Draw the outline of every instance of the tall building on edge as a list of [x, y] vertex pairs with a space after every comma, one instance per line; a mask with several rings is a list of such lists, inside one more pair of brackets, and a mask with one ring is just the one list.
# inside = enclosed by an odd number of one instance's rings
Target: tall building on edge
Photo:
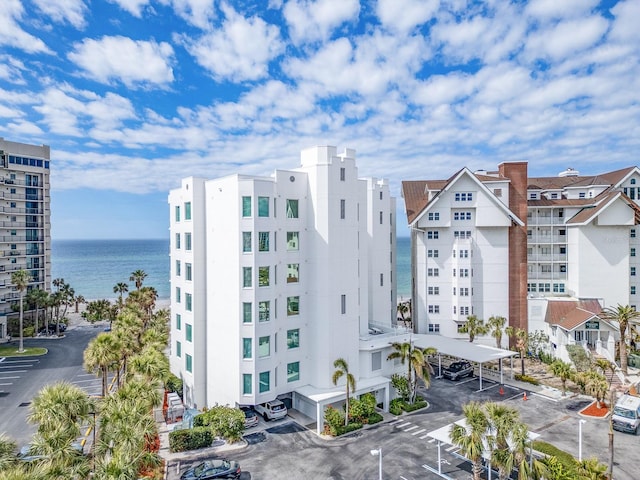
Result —
[[0, 219], [0, 343], [7, 340], [7, 317], [15, 313], [12, 307], [18, 300], [19, 295], [11, 281], [11, 275], [15, 270], [24, 269], [30, 273], [29, 289], [38, 288], [48, 291], [51, 280], [51, 236], [50, 213], [50, 147], [45, 145], [38, 146], [8, 141], [0, 137]]

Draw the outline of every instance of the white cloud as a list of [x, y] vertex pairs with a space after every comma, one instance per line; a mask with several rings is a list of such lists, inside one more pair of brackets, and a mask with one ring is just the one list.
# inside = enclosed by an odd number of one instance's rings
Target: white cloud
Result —
[[15, 84], [24, 84], [23, 72], [25, 72], [26, 68], [23, 62], [17, 58], [9, 55], [0, 55], [0, 79]]
[[531, 58], [549, 58], [553, 60], [559, 60], [593, 46], [602, 38], [608, 28], [608, 22], [600, 16], [594, 16], [561, 22], [552, 27], [537, 31], [529, 36], [526, 43], [526, 54]]
[[128, 12], [132, 15], [139, 18], [142, 14], [142, 9], [149, 4], [150, 0], [108, 0], [109, 2], [114, 3], [120, 6], [124, 10]]
[[545, 20], [555, 18], [569, 18], [581, 16], [591, 12], [594, 7], [598, 5], [599, 0], [532, 0], [526, 7], [525, 12], [534, 17]]
[[246, 81], [267, 77], [269, 62], [283, 51], [284, 46], [280, 39], [280, 34], [277, 27], [267, 23], [259, 17], [246, 18], [234, 11], [231, 7], [223, 5], [222, 9], [226, 18], [220, 29], [207, 34], [194, 41], [182, 37], [183, 44], [200, 65], [210, 72], [213, 77], [218, 80]]
[[69, 59], [85, 70], [85, 75], [99, 82], [108, 84], [113, 81], [119, 81], [130, 87], [138, 85], [155, 85], [162, 86], [174, 80], [172, 66], [174, 51], [170, 44], [164, 42], [158, 43], [154, 41], [135, 41], [127, 37], [117, 36], [109, 37], [105, 36], [98, 40], [86, 39], [82, 42], [73, 45], [74, 50], [67, 55]]
[[377, 0], [376, 12], [384, 26], [392, 30], [403, 32], [408, 32], [417, 26], [425, 23], [431, 19], [438, 9], [439, 4], [439, 0]]
[[345, 22], [357, 19], [360, 9], [359, 0], [288, 0], [284, 8], [284, 15], [289, 28], [289, 34], [294, 43], [298, 44], [302, 43], [328, 39], [334, 30]]
[[[214, 4], [214, 0], [170, 0], [176, 14], [189, 23], [195, 26], [205, 30], [209, 29], [211, 20], [215, 17]], [[168, 0], [160, 0], [164, 2]]]
[[41, 52], [48, 53], [52, 53], [42, 40], [26, 32], [19, 26], [18, 21], [22, 20], [24, 12], [24, 7], [19, 0], [2, 0], [2, 6], [0, 9], [0, 45], [4, 45], [17, 48], [23, 50], [28, 53], [37, 53]]
[[32, 0], [41, 11], [47, 15], [54, 21], [60, 23], [68, 22], [70, 24], [79, 29], [85, 27], [86, 23], [84, 16], [88, 10], [83, 0]]
[[636, 0], [630, 0], [617, 3], [611, 10], [615, 18], [611, 34], [611, 38], [617, 41], [631, 42], [635, 42], [636, 46], [640, 43], [640, 28], [638, 28], [638, 22], [640, 18], [640, 3]]

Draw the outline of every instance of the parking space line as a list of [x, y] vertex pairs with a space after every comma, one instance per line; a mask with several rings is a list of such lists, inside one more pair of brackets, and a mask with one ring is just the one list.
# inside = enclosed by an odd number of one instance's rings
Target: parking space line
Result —
[[80, 380], [76, 380], [70, 383], [77, 384], [78, 384], [90, 382], [100, 382], [100, 380], [98, 379], [93, 378], [93, 379]]
[[2, 372], [3, 375], [6, 374], [22, 373], [26, 373], [28, 371], [26, 370], [12, 370], [10, 371], [6, 371]]
[[453, 445], [447, 448], [446, 449], [447, 452], [450, 452], [459, 448], [455, 445]]
[[7, 377], [0, 377], [0, 380], [17, 379], [21, 378], [21, 376], [11, 376]]
[[0, 386], [8, 386], [13, 385], [13, 383], [0, 383]]
[[417, 431], [412, 433], [412, 435], [417, 435], [427, 430], [423, 428], [424, 429], [421, 429]]

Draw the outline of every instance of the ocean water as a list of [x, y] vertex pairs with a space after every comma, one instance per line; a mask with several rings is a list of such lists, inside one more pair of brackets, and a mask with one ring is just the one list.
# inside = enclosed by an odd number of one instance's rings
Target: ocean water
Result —
[[[52, 240], [52, 278], [62, 278], [73, 287], [77, 295], [83, 295], [87, 300], [102, 299], [116, 299], [118, 295], [113, 292], [113, 287], [120, 282], [128, 283], [130, 291], [136, 288], [129, 280], [131, 272], [140, 269], [148, 274], [143, 284], [156, 288], [159, 299], [170, 299], [169, 271], [169, 239], [156, 239], [154, 240]], [[398, 299], [409, 298], [411, 282], [410, 267], [410, 238], [397, 238], [397, 250], [396, 254]]]

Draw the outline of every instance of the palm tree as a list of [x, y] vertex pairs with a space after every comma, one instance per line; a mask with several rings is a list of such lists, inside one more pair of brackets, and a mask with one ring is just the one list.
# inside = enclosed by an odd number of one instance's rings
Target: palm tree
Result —
[[30, 274], [23, 268], [12, 273], [11, 277], [11, 281], [15, 286], [19, 293], [19, 331], [20, 335], [18, 352], [20, 353], [24, 352], [23, 333], [23, 305], [24, 293], [27, 289], [30, 279]]
[[143, 270], [139, 269], [131, 273], [129, 280], [135, 283], [136, 289], [138, 290], [141, 288], [145, 278], [147, 277], [147, 275]]
[[84, 304], [87, 302], [86, 301], [85, 297], [81, 295], [77, 295], [74, 299], [75, 309], [75, 313], [79, 313], [79, 306], [80, 304]]
[[118, 301], [119, 308], [122, 308], [123, 304], [123, 294], [128, 292], [128, 284], [124, 282], [118, 282], [113, 288], [113, 292], [119, 294], [119, 303]]
[[601, 408], [607, 393], [610, 387], [609, 383], [604, 376], [596, 372], [591, 371], [589, 375], [589, 379], [586, 385], [586, 391], [590, 394], [596, 398], [596, 404], [598, 408]]
[[507, 406], [503, 403], [489, 402], [484, 405], [489, 424], [487, 435], [487, 442], [492, 454], [492, 460], [498, 467], [500, 480], [504, 480], [508, 478], [518, 460], [517, 456], [521, 452], [517, 452], [512, 446], [516, 446], [518, 442], [513, 442], [515, 428], [519, 423], [519, 413], [515, 408]]
[[147, 386], [152, 385], [154, 381], [164, 382], [169, 373], [169, 365], [167, 357], [160, 351], [152, 347], [147, 347], [138, 354], [130, 358], [130, 372], [142, 375], [146, 382]]
[[333, 364], [336, 369], [333, 374], [332, 379], [333, 384], [336, 386], [340, 378], [345, 377], [346, 383], [346, 401], [345, 422], [345, 426], [349, 425], [348, 424], [349, 416], [349, 407], [350, 389], [355, 391], [356, 387], [356, 382], [355, 378], [353, 374], [349, 372], [349, 368], [348, 364], [344, 358], [338, 358]]
[[480, 319], [475, 315], [471, 315], [467, 317], [466, 322], [461, 326], [460, 331], [462, 333], [467, 333], [469, 336], [469, 342], [473, 342], [476, 336], [481, 335], [485, 335], [488, 330], [484, 324], [484, 320]]
[[411, 304], [410, 300], [406, 301], [401, 301], [397, 306], [397, 313], [399, 314], [404, 326], [406, 327], [406, 322], [411, 320]]
[[502, 338], [505, 325], [507, 321], [505, 317], [499, 316], [491, 316], [487, 322], [486, 326], [490, 335], [496, 339], [496, 348], [502, 348]]
[[472, 463], [472, 472], [474, 480], [480, 480], [480, 476], [483, 469], [482, 464], [482, 460], [485, 447], [485, 438], [489, 423], [488, 419], [480, 403], [473, 401], [462, 406], [466, 425], [455, 423], [451, 426], [450, 437], [453, 444], [460, 447], [462, 454], [466, 456]]
[[12, 465], [16, 462], [16, 456], [14, 452], [16, 451], [16, 443], [8, 438], [4, 433], [0, 433], [0, 471], [5, 471]]
[[61, 382], [43, 387], [33, 399], [30, 407], [29, 422], [38, 424], [41, 431], [51, 430], [53, 426], [62, 425], [64, 431], [71, 431], [76, 437], [80, 436], [80, 421], [87, 420], [92, 412], [95, 411], [95, 406], [84, 390], [67, 382]]
[[[48, 301], [49, 293], [39, 288], [33, 288], [27, 293], [26, 298], [28, 302], [32, 304], [35, 308], [35, 332], [38, 332], [39, 328], [39, 316], [41, 307], [46, 307]], [[43, 322], [43, 327], [46, 327], [46, 317]]]
[[584, 459], [580, 462], [579, 462], [577, 470], [579, 475], [586, 480], [605, 480], [608, 478], [607, 473], [607, 465], [600, 463], [596, 457], [593, 457], [588, 459]]
[[566, 396], [566, 382], [573, 377], [575, 371], [570, 363], [565, 362], [559, 359], [555, 359], [549, 367], [552, 373], [560, 379], [562, 383], [562, 396]]
[[102, 397], [104, 398], [107, 393], [107, 381], [108, 371], [116, 365], [120, 358], [120, 353], [116, 337], [107, 333], [101, 333], [90, 342], [84, 352], [84, 363], [85, 369], [89, 372], [98, 372], [102, 377]]
[[525, 376], [525, 364], [524, 360], [527, 352], [529, 337], [527, 331], [519, 328], [515, 328], [512, 326], [508, 326], [504, 329], [510, 339], [514, 342], [516, 350], [519, 352], [521, 360], [521, 374]]
[[411, 392], [410, 402], [414, 404], [416, 396], [418, 378], [423, 380], [427, 389], [430, 385], [430, 379], [431, 367], [427, 361], [428, 356], [437, 354], [437, 350], [431, 347], [423, 349], [413, 346], [411, 342], [395, 342], [390, 345], [394, 351], [388, 355], [387, 360], [399, 359], [403, 365], [406, 363], [408, 368], [407, 377], [410, 386]]
[[626, 345], [626, 332], [632, 322], [637, 321], [640, 317], [640, 312], [637, 312], [634, 308], [629, 305], [623, 306], [619, 304], [614, 308], [610, 307], [602, 310], [600, 316], [604, 319], [618, 323], [620, 335], [619, 347], [620, 357], [620, 366], [624, 374], [628, 375], [628, 363]]

